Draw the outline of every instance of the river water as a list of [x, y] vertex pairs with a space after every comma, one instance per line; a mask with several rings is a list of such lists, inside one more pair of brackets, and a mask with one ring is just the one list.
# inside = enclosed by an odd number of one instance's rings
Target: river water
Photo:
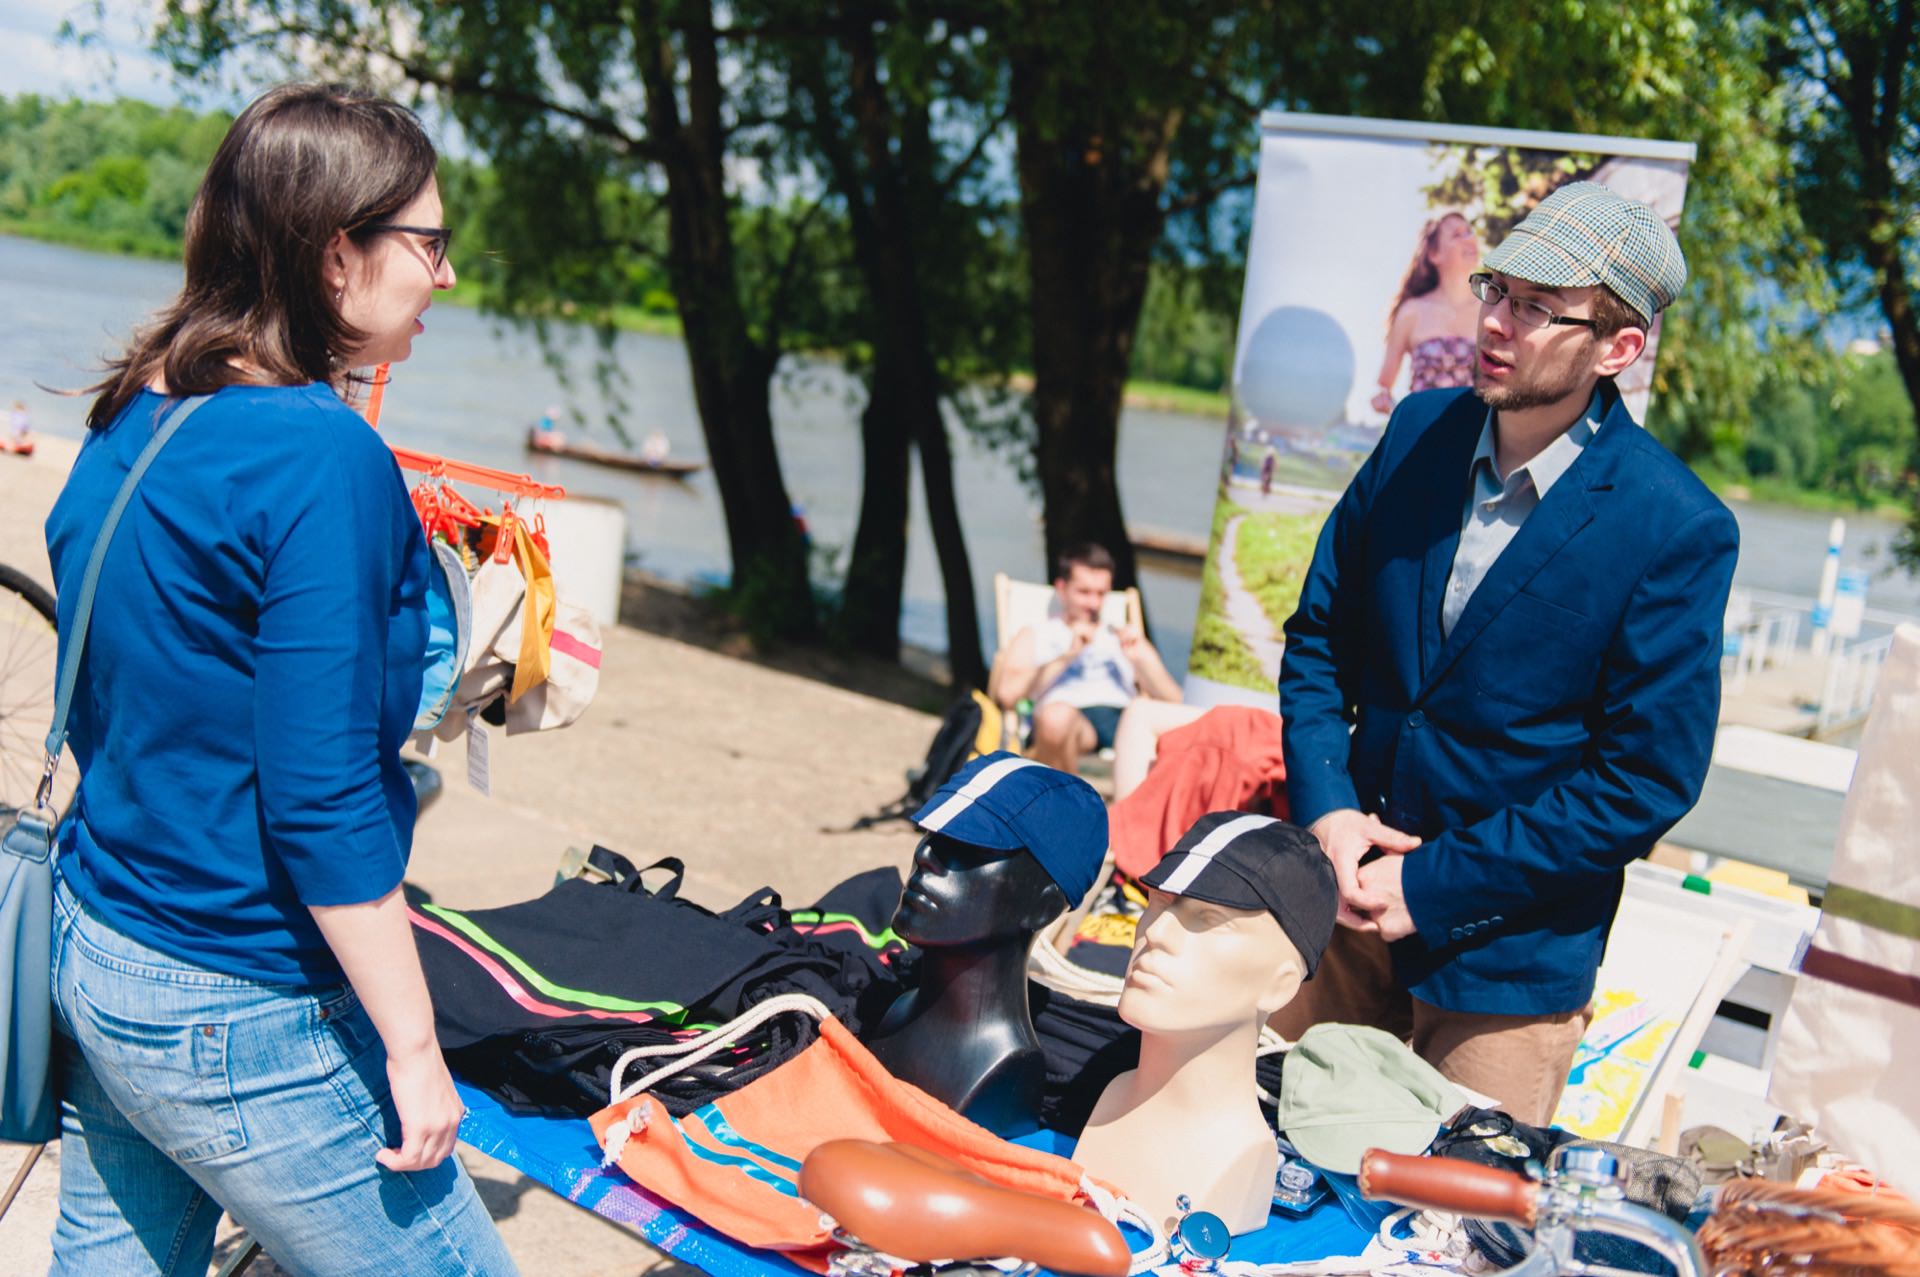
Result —
[[[551, 404], [575, 405], [589, 417], [586, 441], [616, 444], [603, 418], [612, 403], [595, 386], [596, 340], [583, 330], [562, 330], [555, 369], [534, 337], [466, 309], [445, 305], [429, 311], [412, 359], [396, 367], [383, 410], [383, 431], [396, 443], [563, 483], [573, 493], [617, 500], [627, 512], [629, 561], [672, 580], [723, 580], [728, 567], [723, 519], [710, 474], [679, 484], [523, 451], [524, 431]], [[180, 277], [175, 265], [108, 256], [0, 236], [0, 406], [23, 398], [40, 430], [76, 438], [84, 433], [85, 398], [62, 398], [36, 387], [77, 388], [95, 380], [98, 365], [148, 312], [172, 298]], [[786, 481], [819, 546], [844, 550], [853, 540], [859, 492], [858, 384], [831, 365], [789, 360], [773, 397], [776, 437]], [[1129, 409], [1120, 430], [1119, 478], [1130, 525], [1202, 537], [1209, 526], [1223, 424], [1217, 420]], [[1014, 458], [957, 438], [956, 481], [987, 645], [992, 648], [993, 574], [1043, 579], [1039, 497], [1020, 482]], [[666, 432], [679, 456], [704, 454], [684, 349], [677, 339], [621, 333], [614, 342], [622, 417], [636, 440], [655, 427]], [[1758, 590], [1811, 597], [1819, 581], [1828, 516], [1734, 502], [1743, 537], [1736, 584]], [[943, 593], [916, 477], [902, 627], [907, 642], [944, 649]], [[1872, 609], [1920, 616], [1920, 580], [1884, 571], [1897, 524], [1854, 516], [1843, 563], [1876, 573], [1868, 600]], [[1184, 670], [1198, 598], [1197, 576], [1147, 569], [1141, 583], [1156, 639], [1175, 674]]]

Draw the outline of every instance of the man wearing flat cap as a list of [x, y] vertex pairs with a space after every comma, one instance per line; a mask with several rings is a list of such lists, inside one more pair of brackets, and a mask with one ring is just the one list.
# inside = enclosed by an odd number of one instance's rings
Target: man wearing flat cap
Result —
[[1652, 209], [1587, 181], [1552, 192], [1488, 257], [1470, 283], [1480, 302], [1473, 389], [1414, 393], [1397, 406], [1383, 438], [1328, 518], [1287, 634], [1279, 691], [1292, 818], [1312, 830], [1337, 873], [1341, 920], [1318, 977], [1273, 1022], [1288, 1037], [1323, 1019], [1372, 1024], [1399, 1033], [1451, 1080], [1494, 1097], [1515, 1116], [1539, 1124], [1551, 1118], [1581, 1032], [1627, 863], [1643, 854], [1695, 803], [1709, 762], [1717, 716], [1722, 623], [1737, 551], [1737, 526], [1725, 506], [1630, 417], [1613, 380], [1643, 354], [1650, 325], [1684, 285], [1687, 268], [1674, 235]]

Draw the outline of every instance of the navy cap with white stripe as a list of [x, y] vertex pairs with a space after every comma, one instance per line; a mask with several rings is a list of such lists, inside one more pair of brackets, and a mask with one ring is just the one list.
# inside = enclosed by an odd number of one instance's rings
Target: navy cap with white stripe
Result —
[[1310, 979], [1330, 939], [1338, 906], [1338, 890], [1332, 866], [1315, 838], [1303, 828], [1273, 818], [1238, 812], [1215, 812], [1202, 817], [1140, 881], [1162, 891], [1239, 909], [1270, 911], [1302, 957]]
[[1024, 849], [1030, 852], [1067, 895], [1070, 904], [1077, 905], [1092, 887], [1108, 847], [1107, 810], [1095, 790], [1082, 778], [1003, 751], [975, 758], [948, 780], [913, 818], [928, 833], [940, 833], [970, 845], [1006, 851]]

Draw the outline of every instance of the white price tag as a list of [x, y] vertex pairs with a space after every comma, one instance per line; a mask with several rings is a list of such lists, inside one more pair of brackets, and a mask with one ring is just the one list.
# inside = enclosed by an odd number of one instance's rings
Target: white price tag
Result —
[[471, 711], [468, 716], [467, 745], [467, 777], [469, 784], [483, 795], [490, 796], [489, 749], [489, 728], [475, 713]]

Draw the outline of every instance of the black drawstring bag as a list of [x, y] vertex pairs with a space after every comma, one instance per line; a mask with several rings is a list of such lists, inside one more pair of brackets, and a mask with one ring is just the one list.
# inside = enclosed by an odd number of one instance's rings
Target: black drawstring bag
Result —
[[[543, 1030], [559, 1023], [645, 1024], [664, 1029], [731, 1020], [761, 998], [780, 992], [810, 993], [839, 1015], [853, 1006], [829, 981], [838, 965], [832, 958], [782, 946], [765, 933], [780, 920], [779, 896], [764, 888], [719, 915], [678, 896], [685, 866], [669, 857], [638, 871], [616, 853], [595, 848], [596, 867], [611, 871], [604, 882], [568, 878], [534, 900], [491, 910], [456, 911], [428, 903], [410, 909], [443, 1049], [457, 1049], [506, 1032]], [[647, 888], [644, 877], [659, 868], [671, 876], [657, 891]]]
[[[898, 991], [897, 969], [912, 952], [887, 929], [901, 890], [900, 875], [892, 868], [861, 874], [837, 887], [809, 910], [787, 912], [776, 892], [764, 887], [719, 914], [680, 897], [686, 866], [671, 856], [639, 869], [621, 854], [596, 845], [586, 859], [582, 876], [565, 880], [539, 899], [506, 908], [462, 913], [418, 905], [414, 922], [443, 1047], [454, 1071], [516, 1112], [585, 1115], [606, 1106], [614, 1064], [628, 1049], [682, 1042], [692, 1026], [729, 1022], [767, 998], [801, 992], [822, 1001], [851, 1030], [883, 1013]], [[737, 1089], [803, 1051], [819, 1033], [811, 1016], [783, 1014], [742, 1035], [724, 1053], [670, 1076], [652, 1089], [671, 1113], [680, 1116]], [[678, 1002], [686, 1014], [647, 1021], [608, 1013], [615, 1001]]]

